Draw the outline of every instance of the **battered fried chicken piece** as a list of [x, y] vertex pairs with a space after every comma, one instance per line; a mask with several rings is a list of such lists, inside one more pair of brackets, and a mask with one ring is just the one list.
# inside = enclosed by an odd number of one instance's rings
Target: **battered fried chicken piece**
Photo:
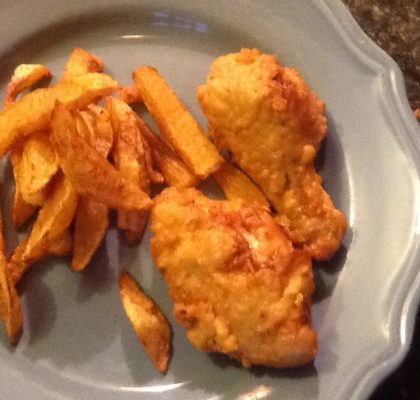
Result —
[[314, 259], [323, 260], [330, 258], [338, 247], [346, 227], [346, 220], [343, 214], [335, 208], [330, 198], [321, 185], [321, 179], [314, 169], [314, 159], [320, 144], [326, 133], [326, 119], [323, 114], [324, 110], [324, 103], [318, 99], [314, 93], [309, 91], [303, 80], [294, 69], [280, 66], [273, 55], [262, 54], [259, 50], [242, 49], [240, 53], [226, 55], [218, 58], [213, 62], [205, 85], [200, 86], [197, 91], [199, 101], [208, 120], [209, 130], [219, 148], [231, 151], [233, 161], [243, 169], [265, 193], [278, 214], [276, 220], [285, 230], [296, 246], [308, 250]]
[[306, 251], [294, 249], [290, 241], [273, 219], [263, 208], [238, 201], [218, 201], [209, 199], [195, 189], [182, 189], [170, 188], [163, 191], [154, 201], [151, 227], [153, 234], [151, 241], [151, 253], [155, 264], [165, 279], [171, 297], [174, 302], [174, 314], [180, 324], [186, 328], [188, 340], [198, 349], [207, 352], [221, 352], [241, 362], [245, 368], [256, 364], [277, 367], [290, 367], [307, 363], [314, 358], [317, 347], [316, 335], [311, 326], [310, 310], [313, 288], [311, 260]]

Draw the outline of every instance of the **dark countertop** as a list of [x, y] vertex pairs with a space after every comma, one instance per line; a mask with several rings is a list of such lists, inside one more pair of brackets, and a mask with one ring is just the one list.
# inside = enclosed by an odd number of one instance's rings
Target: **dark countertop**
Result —
[[[343, 0], [364, 31], [398, 63], [404, 74], [408, 99], [413, 109], [420, 108], [420, 0]], [[371, 397], [371, 400], [420, 400], [420, 313], [418, 313], [411, 348], [406, 358], [400, 367], [382, 382]]]
[[397, 62], [404, 74], [408, 98], [413, 109], [420, 108], [420, 0], [343, 0], [348, 7], [359, 24], [365, 32]]
[[413, 342], [406, 358], [400, 367], [380, 384], [372, 396], [370, 400], [416, 400], [420, 399], [420, 318], [420, 314], [418, 311], [413, 338]]

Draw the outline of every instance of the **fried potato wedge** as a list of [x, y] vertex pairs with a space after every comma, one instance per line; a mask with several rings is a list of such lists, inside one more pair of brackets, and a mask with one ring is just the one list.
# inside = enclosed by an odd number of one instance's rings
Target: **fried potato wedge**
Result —
[[[105, 236], [108, 225], [108, 206], [89, 197], [84, 196], [80, 196], [75, 218], [73, 256], [71, 265], [73, 270], [80, 271], [84, 269], [90, 261]], [[74, 116], [77, 129], [80, 136], [103, 157], [106, 159], [113, 144], [113, 132], [110, 117], [108, 111], [102, 107], [95, 105], [90, 105], [86, 111], [77, 112]]]
[[165, 181], [163, 176], [156, 166], [156, 164], [153, 159], [152, 150], [149, 144], [145, 138], [142, 133], [143, 144], [145, 152], [145, 160], [146, 166], [151, 183], [161, 184]]
[[68, 228], [72, 221], [76, 211], [78, 196], [73, 186], [70, 182], [64, 175], [60, 174], [57, 178], [50, 197], [47, 198], [33, 226], [28, 238], [28, 242], [22, 257], [23, 261], [35, 259], [36, 260], [43, 256], [48, 250], [53, 241], [62, 234]]
[[[35, 261], [37, 261], [34, 256], [32, 260], [23, 260], [23, 255], [26, 249], [28, 241], [28, 237], [24, 238], [26, 239], [21, 240], [14, 250], [10, 258], [7, 266], [9, 271], [9, 274], [15, 286], [19, 283], [22, 278], [24, 274]], [[43, 254], [38, 254], [38, 259], [40, 259], [44, 256], [44, 252]]]
[[65, 81], [53, 86], [46, 88], [34, 90], [23, 97], [9, 108], [0, 114], [0, 157], [4, 155], [16, 141], [20, 137], [29, 135], [36, 131], [47, 130], [50, 125], [51, 114], [57, 100], [65, 104], [71, 109], [83, 108], [101, 98], [110, 94], [118, 87], [118, 83], [109, 76], [101, 73], [90, 73], [75, 78], [70, 81]]
[[36, 133], [25, 139], [23, 146], [20, 162], [16, 165], [18, 185], [23, 198], [27, 203], [41, 206], [44, 202], [46, 198], [48, 185], [58, 170], [58, 164], [53, 146], [50, 140], [49, 132], [41, 131]]
[[109, 111], [105, 108], [94, 104], [88, 106], [87, 114], [89, 112], [93, 119], [94, 141], [90, 144], [105, 158], [107, 158], [110, 151], [113, 146], [114, 140], [114, 133], [111, 121], [111, 117]]
[[5, 247], [3, 235], [2, 219], [0, 214], [0, 316], [3, 321], [5, 327], [9, 342], [13, 346], [15, 346], [19, 340], [22, 332], [23, 319], [19, 299], [10, 273], [5, 255]]
[[23, 320], [22, 312], [18, 295], [14, 284], [9, 272], [6, 259], [3, 253], [0, 256], [0, 309], [1, 317], [3, 321], [9, 342], [14, 347], [18, 342], [22, 334]]
[[77, 133], [75, 125], [71, 114], [63, 104], [57, 103], [52, 115], [52, 138], [59, 160], [60, 165], [65, 175], [79, 193], [85, 195], [116, 209], [147, 209], [151, 207], [152, 201], [149, 196], [133, 183], [127, 180], [106, 160], [81, 137]]
[[141, 132], [151, 151], [154, 162], [159, 168], [163, 176], [165, 181], [169, 186], [184, 187], [194, 187], [200, 180], [197, 176], [193, 174], [182, 160], [157, 136], [153, 133], [147, 125], [142, 119], [138, 118], [138, 122]]
[[139, 340], [153, 364], [161, 373], [167, 371], [170, 349], [170, 327], [168, 322], [156, 304], [147, 296], [142, 292], [133, 278], [126, 272], [121, 272], [119, 279], [119, 287], [120, 297], [126, 314], [134, 329]]
[[223, 191], [228, 200], [240, 199], [260, 206], [266, 210], [270, 210], [270, 206], [268, 201], [262, 192], [251, 180], [247, 175], [227, 161], [213, 174], [213, 178], [214, 178]]
[[71, 80], [77, 77], [87, 73], [96, 72], [103, 72], [103, 63], [99, 58], [92, 54], [81, 48], [74, 48], [71, 53], [65, 65], [63, 73], [61, 77], [61, 81]]
[[[115, 166], [127, 180], [138, 186], [146, 193], [150, 193], [150, 180], [148, 170], [146, 163], [145, 150], [142, 137], [137, 122], [137, 117], [131, 108], [121, 100], [113, 98], [106, 98], [106, 106], [109, 111], [115, 135], [115, 143], [112, 154]], [[119, 210], [117, 216], [117, 224], [118, 228], [124, 231], [128, 244], [133, 245], [141, 241], [143, 235], [146, 227], [148, 215], [148, 210]]]
[[[4, 110], [10, 108], [15, 101], [17, 97], [22, 91], [31, 87], [40, 80], [45, 78], [49, 78], [52, 75], [46, 66], [38, 64], [22, 64], [16, 68], [9, 82], [6, 90], [6, 94], [4, 102]], [[23, 145], [20, 145], [11, 151], [11, 157], [13, 173], [15, 183], [12, 204], [12, 220], [15, 226], [20, 226], [32, 216], [37, 207], [25, 201], [20, 190], [19, 177], [17, 173], [18, 166], [22, 157]]]
[[118, 84], [111, 76], [101, 73], [88, 73], [83, 75], [77, 76], [71, 80], [63, 82], [51, 87], [56, 98], [60, 102], [66, 105], [70, 109], [82, 108], [87, 106], [110, 94], [118, 88]]
[[113, 145], [113, 131], [108, 111], [102, 107], [96, 105], [92, 105], [86, 110], [73, 112], [73, 116], [78, 134], [92, 147], [95, 149], [106, 159]]
[[84, 269], [90, 261], [92, 257], [102, 242], [105, 236], [109, 221], [108, 214], [108, 207], [104, 204], [95, 201], [90, 198], [80, 196], [75, 218], [74, 233], [73, 255], [71, 263], [73, 271], [80, 271]]
[[19, 228], [34, 214], [37, 209], [37, 207], [24, 201], [24, 200], [20, 192], [15, 189], [13, 193], [12, 202], [12, 221], [15, 226]]
[[[99, 58], [81, 48], [74, 48], [71, 53], [65, 66], [61, 81], [66, 81], [90, 72], [103, 72], [103, 63]], [[96, 135], [95, 128], [95, 122], [94, 113], [86, 111], [82, 111], [75, 119], [78, 133], [93, 147], [102, 153], [101, 149], [104, 147], [103, 151], [107, 155], [112, 145], [112, 127], [110, 130], [111, 134], [111, 138], [104, 145], [100, 139], [102, 135]], [[79, 237], [81, 232], [80, 227], [77, 231], [77, 245], [78, 247], [85, 237]], [[80, 249], [77, 247], [76, 251], [80, 256]], [[85, 198], [84, 203], [88, 203], [91, 201]], [[92, 200], [92, 205], [96, 204], [96, 202]], [[78, 269], [83, 269], [79, 265]], [[104, 208], [101, 204], [100, 209]], [[92, 210], [94, 207], [88, 207]], [[94, 252], [97, 246], [95, 246]], [[92, 105], [87, 106], [91, 107]]]
[[30, 259], [24, 259], [24, 255], [27, 248], [29, 238], [27, 237], [19, 242], [19, 243], [13, 252], [8, 263], [9, 274], [14, 284], [17, 285], [20, 281], [25, 273], [34, 263], [43, 259], [48, 253], [57, 256], [66, 256], [71, 254], [73, 244], [73, 240], [69, 229], [66, 229], [65, 231], [54, 239], [52, 239], [48, 248], [43, 248], [38, 250], [37, 254], [33, 254]]
[[117, 217], [117, 227], [124, 231], [124, 237], [128, 245], [133, 246], [140, 243], [144, 235], [148, 220], [149, 214], [148, 210], [119, 210]]
[[6, 93], [5, 98], [3, 104], [3, 110], [9, 108], [15, 101], [17, 97], [22, 91], [31, 87], [41, 80], [41, 79], [50, 78], [51, 74], [47, 67], [43, 65], [39, 64], [21, 64], [15, 69], [6, 89]]
[[[24, 259], [23, 257], [28, 245], [28, 237], [21, 240], [14, 250], [9, 260], [8, 265], [9, 274], [15, 286], [19, 283], [26, 272], [33, 264], [45, 257], [47, 253], [46, 249], [41, 249], [29, 259]], [[58, 238], [53, 241], [54, 243]]]
[[132, 83], [132, 85], [123, 86], [118, 89], [115, 93], [115, 97], [120, 100], [128, 104], [137, 103], [143, 102], [139, 91], [136, 85]]
[[67, 256], [72, 254], [73, 244], [73, 238], [69, 228], [67, 228], [63, 233], [51, 241], [48, 249], [48, 253], [53, 255], [60, 256]]
[[72, 113], [73, 118], [76, 128], [78, 134], [88, 143], [93, 147], [94, 138], [95, 134], [94, 129], [94, 118], [91, 114], [84, 110], [84, 111], [77, 110]]
[[140, 186], [144, 190], [149, 190], [150, 185], [150, 181], [145, 163], [145, 151], [142, 136], [137, 121], [137, 117], [131, 108], [127, 104], [120, 100], [113, 98], [106, 98], [106, 106], [111, 116], [112, 125], [115, 135], [115, 145], [113, 151], [114, 164], [123, 176]]
[[11, 159], [14, 181], [14, 188], [12, 202], [12, 221], [15, 226], [19, 227], [25, 223], [35, 212], [37, 209], [37, 207], [33, 205], [26, 202], [23, 198], [20, 186], [20, 177], [18, 173], [19, 169], [18, 165], [19, 165], [22, 155], [22, 146], [15, 146], [11, 152]]
[[161, 134], [170, 147], [173, 148], [194, 174], [203, 179], [217, 170], [223, 160], [218, 151], [202, 130], [196, 121], [160, 74], [153, 67], [143, 66], [136, 69], [133, 75], [134, 80], [146, 107], [158, 125]]

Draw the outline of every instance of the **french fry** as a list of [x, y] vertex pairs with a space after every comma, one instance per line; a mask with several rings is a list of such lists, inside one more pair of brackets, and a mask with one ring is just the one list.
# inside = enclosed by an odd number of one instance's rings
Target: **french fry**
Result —
[[170, 348], [170, 328], [169, 324], [156, 304], [142, 292], [133, 278], [126, 272], [121, 272], [119, 279], [119, 285], [120, 297], [126, 314], [134, 329], [138, 339], [155, 367], [161, 372], [165, 372], [167, 370]]
[[8, 109], [15, 101], [17, 97], [22, 91], [31, 87], [36, 83], [42, 79], [51, 77], [51, 73], [46, 66], [38, 64], [21, 64], [15, 69], [6, 89], [6, 93], [3, 105], [4, 110]]
[[23, 319], [18, 296], [14, 285], [9, 273], [7, 266], [7, 262], [4, 254], [0, 254], [0, 309], [1, 317], [3, 321], [10, 344], [14, 347], [18, 342], [22, 333]]
[[0, 157], [4, 155], [19, 138], [29, 135], [37, 131], [46, 130], [50, 127], [51, 114], [57, 100], [64, 104], [70, 109], [82, 108], [96, 101], [100, 98], [111, 94], [118, 86], [117, 82], [107, 75], [99, 73], [89, 73], [47, 88], [38, 89], [27, 94], [9, 108], [0, 114]]
[[15, 346], [19, 340], [22, 333], [23, 319], [19, 299], [11, 276], [9, 272], [8, 265], [5, 255], [5, 248], [2, 230], [2, 221], [0, 215], [0, 316], [3, 321], [5, 327], [9, 342], [13, 346]]
[[63, 73], [61, 79], [61, 81], [71, 80], [77, 77], [87, 73], [94, 72], [103, 72], [103, 64], [101, 60], [97, 57], [93, 55], [85, 50], [81, 48], [74, 48], [71, 53], [65, 65]]
[[133, 246], [140, 243], [143, 237], [146, 227], [148, 219], [149, 214], [147, 210], [142, 211], [134, 210], [119, 210], [117, 216], [117, 227], [124, 231], [124, 237], [128, 245]]
[[[150, 183], [149, 174], [147, 169], [143, 141], [137, 122], [137, 118], [132, 109], [125, 103], [119, 99], [111, 98], [106, 98], [106, 106], [109, 111], [115, 135], [115, 143], [112, 154], [115, 166], [125, 178], [141, 188], [146, 193], [150, 193]], [[148, 216], [148, 210], [119, 210], [117, 216], [117, 224], [118, 228], [124, 231], [126, 240], [128, 244], [133, 245], [140, 242], [146, 227]]]
[[74, 236], [73, 255], [71, 264], [73, 271], [80, 271], [84, 269], [103, 240], [108, 226], [108, 207], [104, 204], [95, 201], [89, 198], [80, 195], [78, 207], [76, 213], [74, 229]]
[[37, 254], [33, 254], [30, 259], [24, 259], [24, 255], [27, 248], [29, 236], [19, 242], [17, 246], [14, 250], [8, 264], [8, 268], [11, 279], [16, 286], [19, 283], [26, 272], [34, 263], [43, 259], [48, 253], [53, 255], [62, 256], [70, 255], [72, 248], [72, 238], [69, 229], [67, 229], [54, 239], [52, 239], [48, 248], [42, 248], [38, 250]]
[[[66, 63], [61, 79], [61, 81], [71, 80], [82, 75], [93, 72], [103, 72], [103, 64], [101, 60], [84, 49], [80, 48], [74, 48], [71, 53]], [[96, 139], [94, 129], [94, 116], [86, 111], [76, 111], [75, 115], [74, 115], [78, 132], [91, 145], [96, 148], [94, 141]], [[91, 107], [92, 105], [87, 106]]]
[[[71, 53], [66, 63], [61, 79], [61, 81], [71, 80], [82, 75], [93, 72], [103, 72], [103, 63], [99, 58], [81, 48], [74, 48]], [[76, 111], [75, 118], [78, 133], [93, 147], [99, 151], [96, 141], [96, 137], [94, 129], [95, 120], [93, 114], [86, 111], [82, 111], [80, 112]], [[111, 129], [111, 136], [112, 134], [112, 127]], [[112, 138], [111, 140], [111, 147], [112, 145]], [[87, 106], [91, 107], [92, 105]]]
[[91, 114], [84, 111], [77, 110], [72, 113], [73, 118], [76, 128], [78, 134], [88, 143], [93, 147], [94, 135], [95, 135], [94, 130], [94, 118]]
[[16, 166], [17, 170], [16, 173], [20, 191], [23, 198], [27, 203], [40, 206], [44, 203], [47, 195], [48, 184], [51, 180], [58, 170], [58, 165], [55, 152], [51, 142], [49, 132], [44, 132], [40, 131], [35, 133], [26, 139], [24, 143], [20, 160]]
[[[103, 240], [108, 226], [108, 206], [89, 197], [80, 196], [79, 203], [76, 213], [75, 220], [73, 256], [71, 266], [74, 271], [82, 271], [87, 265]], [[78, 133], [82, 137], [94, 148], [106, 159], [113, 144], [113, 132], [110, 117], [107, 110], [96, 105], [91, 105], [88, 110], [79, 112], [74, 115]]]
[[[28, 237], [20, 241], [16, 248], [15, 248], [7, 266], [9, 271], [9, 274], [15, 286], [19, 283], [22, 278], [24, 274], [35, 261], [39, 261], [34, 258], [31, 260], [23, 260], [23, 255], [26, 249], [27, 244], [28, 240]], [[40, 260], [45, 254], [38, 254]]]
[[145, 154], [145, 161], [150, 181], [153, 183], [161, 184], [164, 183], [164, 178], [162, 174], [156, 169], [155, 164], [152, 153], [152, 150], [150, 146], [147, 141], [142, 134], [143, 146], [144, 146]]
[[80, 194], [85, 195], [116, 209], [149, 209], [152, 203], [151, 198], [137, 186], [124, 178], [121, 174], [81, 137], [77, 134], [74, 122], [70, 113], [63, 104], [57, 103], [52, 115], [52, 138], [59, 160], [60, 165], [65, 175]]
[[51, 196], [47, 198], [35, 222], [29, 235], [27, 244], [21, 260], [25, 261], [34, 259], [37, 260], [43, 256], [48, 250], [53, 241], [62, 234], [69, 226], [73, 219], [77, 205], [77, 194], [73, 186], [65, 176], [61, 174], [57, 177]]
[[72, 235], [68, 227], [63, 233], [51, 241], [48, 249], [48, 253], [53, 255], [60, 256], [66, 256], [71, 255], [73, 247], [73, 240]]
[[[71, 110], [85, 107], [97, 101], [101, 98], [111, 94], [115, 90], [118, 88], [118, 84], [111, 76], [101, 73], [88, 73], [75, 77], [71, 80], [62, 82], [56, 85], [51, 87], [56, 100], [64, 104]], [[50, 111], [54, 108], [54, 104]]]
[[137, 103], [143, 102], [142, 101], [142, 99], [136, 85], [132, 84], [134, 85], [123, 86], [118, 89], [115, 93], [115, 97], [120, 100], [128, 104]]
[[184, 187], [193, 187], [198, 183], [200, 179], [192, 173], [182, 160], [157, 136], [153, 133], [147, 125], [142, 119], [138, 118], [138, 122], [141, 132], [151, 151], [153, 159], [160, 170], [166, 182], [169, 186]]
[[110, 151], [113, 146], [114, 142], [114, 135], [113, 128], [111, 122], [111, 118], [110, 114], [108, 110], [95, 104], [93, 104], [88, 106], [86, 113], [88, 113], [91, 115], [93, 122], [93, 130], [94, 134], [92, 142], [90, 144], [105, 158], [107, 158]]
[[[16, 68], [9, 82], [6, 90], [6, 94], [4, 102], [4, 110], [10, 108], [15, 101], [17, 97], [22, 91], [31, 87], [40, 80], [44, 78], [48, 78], [52, 75], [46, 66], [38, 64], [22, 64]], [[24, 146], [24, 142], [11, 151], [11, 156], [12, 166], [15, 184], [12, 203], [12, 220], [15, 226], [20, 226], [32, 216], [37, 207], [25, 201], [20, 190], [20, 174], [18, 177], [17, 170], [21, 160]]]
[[106, 159], [113, 145], [113, 132], [108, 111], [101, 107], [94, 105], [99, 109], [90, 109], [81, 111], [77, 111], [73, 113], [74, 120], [78, 134], [92, 147]]
[[23, 197], [22, 197], [20, 192], [14, 190], [12, 200], [12, 221], [14, 225], [18, 228], [22, 226], [36, 211], [37, 207], [24, 201]]
[[[108, 225], [108, 207], [90, 198], [80, 196], [75, 218], [74, 241], [72, 263], [71, 263], [73, 270], [79, 271], [85, 268], [88, 263], [102, 241]], [[74, 119], [76, 123], [77, 131], [86, 141], [102, 155], [106, 158], [113, 144], [113, 134], [109, 116], [103, 108], [96, 105], [89, 105], [87, 110], [75, 112]], [[62, 76], [60, 81], [70, 80], [78, 76], [91, 72], [101, 72], [104, 68], [101, 60], [83, 49], [74, 48], [67, 62]]]
[[136, 69], [133, 75], [134, 80], [147, 109], [157, 123], [160, 133], [171, 148], [173, 148], [194, 174], [203, 179], [212, 173], [215, 172], [223, 160], [216, 148], [201, 129], [197, 122], [178, 98], [167, 83], [155, 69], [151, 67], [144, 66]]
[[145, 152], [141, 135], [137, 122], [137, 117], [131, 108], [127, 104], [120, 100], [113, 98], [107, 98], [105, 102], [111, 116], [112, 127], [116, 136], [113, 155], [115, 164], [122, 174], [148, 191], [150, 183], [145, 164]]
[[226, 160], [223, 165], [213, 175], [214, 178], [223, 191], [227, 199], [241, 199], [247, 202], [255, 204], [267, 210], [270, 210], [270, 206], [268, 201], [262, 192], [251, 180], [248, 176], [239, 169], [228, 162]]
[[34, 213], [37, 209], [37, 207], [33, 205], [26, 202], [23, 198], [22, 193], [20, 187], [20, 177], [18, 173], [20, 160], [22, 155], [22, 146], [15, 146], [11, 153], [11, 158], [14, 181], [15, 182], [12, 201], [12, 221], [15, 226], [19, 227], [25, 223]]
[[[108, 223], [108, 207], [89, 198], [81, 196], [75, 217], [74, 250], [72, 264], [73, 270], [80, 270], [85, 267], [101, 242], [105, 234]], [[106, 158], [113, 144], [113, 133], [109, 115], [105, 109], [94, 104], [88, 105], [88, 110], [78, 112], [74, 115], [78, 134], [82, 137], [103, 156]], [[65, 67], [61, 80], [69, 80], [81, 75], [91, 72], [103, 72], [103, 64], [100, 59], [83, 49], [79, 48], [75, 48], [71, 53]]]

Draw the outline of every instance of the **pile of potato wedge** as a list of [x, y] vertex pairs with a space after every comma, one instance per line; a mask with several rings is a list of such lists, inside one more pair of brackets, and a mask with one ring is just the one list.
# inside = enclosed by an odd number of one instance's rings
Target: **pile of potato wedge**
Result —
[[[0, 157], [9, 154], [13, 170], [14, 188], [11, 219], [17, 229], [27, 228], [27, 235], [7, 258], [2, 234], [0, 237], [0, 313], [11, 345], [16, 345], [22, 332], [22, 312], [16, 287], [29, 267], [49, 254], [71, 256], [71, 269], [81, 271], [88, 266], [91, 259], [105, 237], [109, 223], [109, 210], [114, 209], [117, 214], [117, 227], [121, 230], [128, 245], [139, 245], [147, 225], [149, 210], [153, 203], [150, 195], [153, 184], [191, 188], [211, 174], [228, 198], [241, 198], [269, 208], [269, 204], [261, 192], [248, 177], [224, 159], [161, 75], [152, 67], [140, 66], [133, 73], [134, 83], [130, 86], [122, 86], [103, 71], [103, 62], [85, 50], [76, 47], [70, 54], [61, 76], [56, 83], [42, 87], [38, 87], [52, 77], [47, 67], [34, 64], [18, 66], [8, 84], [0, 117]], [[170, 326], [157, 306], [145, 295], [127, 272], [121, 272], [119, 282], [120, 295], [124, 309], [139, 339], [156, 368], [163, 372], [167, 369], [170, 351]], [[142, 102], [156, 123], [160, 134], [155, 133], [129, 105]]]

